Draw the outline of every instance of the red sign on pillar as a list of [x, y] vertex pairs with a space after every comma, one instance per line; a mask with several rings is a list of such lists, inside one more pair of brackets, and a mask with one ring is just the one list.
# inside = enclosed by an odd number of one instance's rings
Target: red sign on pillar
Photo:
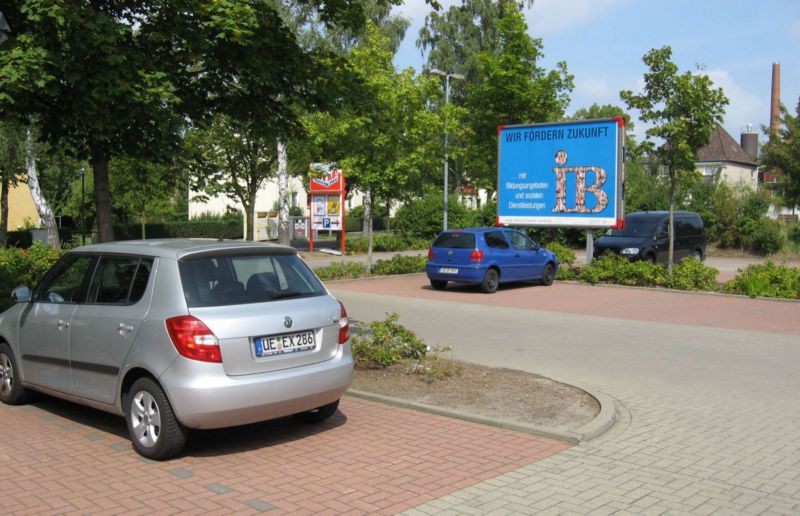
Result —
[[332, 164], [311, 164], [311, 175], [309, 183], [310, 221], [311, 225], [310, 242], [310, 251], [314, 251], [314, 231], [319, 230], [342, 231], [341, 243], [341, 253], [345, 254], [345, 234], [346, 236], [344, 203], [345, 197], [345, 180], [343, 171]]

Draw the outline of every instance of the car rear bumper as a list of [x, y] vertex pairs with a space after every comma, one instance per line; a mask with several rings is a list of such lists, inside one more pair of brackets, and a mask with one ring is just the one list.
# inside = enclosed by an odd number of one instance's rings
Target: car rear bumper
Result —
[[353, 360], [349, 344], [340, 347], [339, 353], [333, 358], [324, 362], [277, 371], [228, 377], [224, 372], [221, 364], [204, 363], [178, 358], [162, 376], [161, 380], [179, 421], [188, 428], [205, 429], [228, 427], [268, 420], [314, 409], [338, 400], [346, 391], [350, 384], [353, 370]]
[[[483, 279], [488, 266], [468, 266], [438, 263], [428, 263], [425, 270], [428, 278], [434, 280], [449, 281], [471, 283], [480, 283]], [[444, 269], [458, 269], [457, 273], [440, 272]]]

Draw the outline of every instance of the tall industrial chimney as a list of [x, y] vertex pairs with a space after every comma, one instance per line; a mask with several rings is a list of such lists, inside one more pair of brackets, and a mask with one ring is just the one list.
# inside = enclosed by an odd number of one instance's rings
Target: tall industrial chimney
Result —
[[772, 82], [771, 97], [770, 120], [770, 138], [779, 135], [781, 122], [780, 121], [780, 62], [774, 62], [772, 69]]

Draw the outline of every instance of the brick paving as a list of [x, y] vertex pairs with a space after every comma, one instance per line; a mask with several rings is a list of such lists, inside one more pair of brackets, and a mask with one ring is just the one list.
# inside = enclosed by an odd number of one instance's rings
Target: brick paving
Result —
[[564, 443], [462, 421], [345, 397], [337, 414], [321, 425], [306, 426], [287, 419], [236, 428], [193, 433], [183, 456], [165, 463], [144, 460], [131, 449], [123, 419], [50, 398], [23, 407], [0, 406], [0, 465], [0, 512], [5, 514], [80, 513], [137, 514], [204, 513], [243, 514], [264, 512], [302, 514], [393, 514], [503, 474], [567, 449]]
[[[405, 514], [705, 514], [800, 514], [800, 373], [800, 301], [778, 301], [557, 283], [552, 287], [510, 287], [490, 296], [458, 288], [439, 293], [426, 287], [424, 276], [332, 284], [353, 318], [378, 319], [387, 311], [398, 311], [401, 321], [431, 343], [454, 346], [455, 357], [484, 364], [529, 370], [615, 397], [620, 422], [604, 436], [550, 457], [410, 509]], [[439, 322], [424, 322], [430, 313], [437, 313]]]

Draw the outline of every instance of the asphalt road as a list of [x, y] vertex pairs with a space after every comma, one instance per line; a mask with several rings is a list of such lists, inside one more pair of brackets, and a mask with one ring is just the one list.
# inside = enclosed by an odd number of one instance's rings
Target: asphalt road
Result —
[[752, 513], [800, 513], [800, 445], [795, 437], [800, 423], [800, 301], [771, 301], [729, 296], [556, 283], [553, 287], [527, 286], [501, 289], [496, 295], [484, 295], [474, 290], [449, 288], [442, 293], [429, 288], [423, 274], [402, 277], [329, 284], [355, 320], [381, 320], [386, 312], [398, 312], [400, 321], [432, 345], [451, 345], [455, 358], [486, 365], [522, 369], [615, 397], [620, 421], [606, 436], [558, 455], [493, 482], [490, 490], [477, 488], [443, 500], [449, 509], [467, 512], [490, 502], [493, 509], [515, 512], [593, 513], [631, 512]]

